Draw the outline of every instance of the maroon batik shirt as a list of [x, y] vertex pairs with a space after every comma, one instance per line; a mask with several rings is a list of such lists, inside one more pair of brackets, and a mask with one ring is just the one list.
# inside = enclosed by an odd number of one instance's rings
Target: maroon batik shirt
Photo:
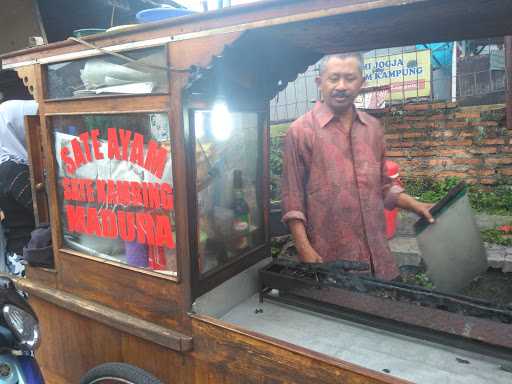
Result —
[[404, 189], [396, 185], [392, 185], [392, 179], [388, 178], [384, 160], [385, 152], [385, 145], [383, 128], [377, 119], [361, 111], [356, 111], [352, 128], [344, 127], [325, 104], [317, 102], [313, 109], [295, 121], [290, 127], [285, 139], [282, 190], [283, 222], [293, 219], [302, 220], [305, 224], [307, 234], [312, 246], [325, 262], [340, 260], [362, 261], [368, 263], [376, 277], [389, 280], [399, 275], [395, 259], [391, 253], [386, 238], [384, 208], [391, 209], [395, 207], [398, 196]]

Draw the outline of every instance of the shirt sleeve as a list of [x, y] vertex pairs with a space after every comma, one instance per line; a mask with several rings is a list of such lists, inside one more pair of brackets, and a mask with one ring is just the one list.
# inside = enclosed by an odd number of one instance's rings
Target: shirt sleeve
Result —
[[388, 176], [388, 171], [385, 159], [385, 153], [386, 147], [385, 140], [383, 140], [383, 148], [382, 152], [383, 154], [381, 162], [382, 166], [382, 173], [381, 171], [382, 179], [382, 185], [384, 205], [385, 209], [391, 210], [395, 208], [397, 203], [398, 197], [400, 193], [404, 192], [404, 189], [396, 182]]
[[301, 151], [301, 138], [298, 132], [291, 126], [284, 140], [283, 161], [283, 171], [281, 183], [282, 199], [282, 210], [283, 214], [282, 221], [285, 223], [292, 219], [297, 219], [301, 220], [305, 223], [307, 222], [305, 198], [305, 187], [306, 169]]
[[9, 162], [5, 169], [7, 170], [2, 174], [8, 193], [12, 198], [15, 201], [31, 214], [33, 212], [32, 193], [30, 179], [29, 169], [27, 165], [15, 163], [16, 162]]

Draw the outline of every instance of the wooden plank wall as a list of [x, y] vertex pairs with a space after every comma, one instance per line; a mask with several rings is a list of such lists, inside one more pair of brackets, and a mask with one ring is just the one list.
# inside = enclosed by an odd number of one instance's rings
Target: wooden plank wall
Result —
[[290, 345], [282, 344], [239, 331], [228, 329], [214, 321], [192, 320], [194, 340], [194, 348], [192, 352], [179, 353], [122, 332], [49, 303], [32, 295], [29, 301], [39, 316], [42, 329], [42, 344], [36, 355], [48, 384], [62, 384], [77, 383], [86, 371], [104, 362], [125, 362], [141, 368], [155, 375], [166, 384], [187, 384], [191, 383], [206, 384], [236, 383], [245, 384], [283, 384], [287, 383], [308, 384], [312, 383], [377, 384], [383, 383], [400, 384], [407, 382], [379, 373], [374, 372]]
[[193, 362], [189, 357], [133, 336], [126, 334], [107, 326], [78, 315], [32, 296], [30, 302], [39, 317], [42, 328], [42, 344], [36, 355], [48, 384], [63, 384], [78, 383], [83, 374], [93, 367], [106, 362], [125, 362], [146, 370], [156, 375], [165, 383], [192, 383], [191, 376]]

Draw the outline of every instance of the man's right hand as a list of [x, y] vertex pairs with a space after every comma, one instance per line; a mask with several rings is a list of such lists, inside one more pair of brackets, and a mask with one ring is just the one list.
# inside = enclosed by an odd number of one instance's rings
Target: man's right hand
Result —
[[305, 230], [304, 221], [296, 219], [290, 219], [288, 223], [289, 228], [295, 243], [296, 248], [298, 252], [298, 256], [300, 261], [306, 263], [321, 263], [324, 261], [321, 257], [313, 248], [310, 243]]
[[321, 263], [324, 261], [323, 260], [320, 256], [312, 247], [307, 247], [309, 248], [301, 252], [299, 250], [299, 258], [301, 262], [306, 263]]

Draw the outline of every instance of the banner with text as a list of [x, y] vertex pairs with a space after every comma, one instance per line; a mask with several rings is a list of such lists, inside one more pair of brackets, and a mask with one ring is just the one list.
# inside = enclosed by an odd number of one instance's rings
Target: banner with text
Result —
[[390, 100], [400, 100], [419, 97], [427, 97], [431, 95], [431, 50], [423, 50], [400, 54], [375, 57], [364, 58], [364, 75], [366, 82], [365, 87], [369, 88], [374, 87], [389, 86], [389, 96]]

